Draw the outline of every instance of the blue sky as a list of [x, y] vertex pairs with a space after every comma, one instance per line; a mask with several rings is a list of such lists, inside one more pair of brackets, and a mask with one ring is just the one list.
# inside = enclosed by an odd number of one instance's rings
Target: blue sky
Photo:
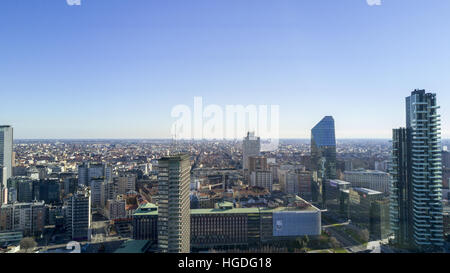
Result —
[[390, 138], [392, 128], [405, 125], [404, 99], [415, 87], [437, 92], [443, 121], [443, 137], [450, 137], [450, 69], [450, 0], [383, 0], [381, 6], [370, 6], [363, 0], [82, 0], [82, 6], [68, 6], [65, 0], [2, 0], [0, 14], [0, 123], [14, 125], [16, 138], [155, 138], [170, 137], [170, 127], [174, 120], [170, 115], [172, 107], [179, 104], [193, 105], [194, 96], [202, 96], [205, 104], [280, 105], [280, 136], [286, 138], [308, 138], [312, 127], [326, 115], [334, 115], [338, 138]]

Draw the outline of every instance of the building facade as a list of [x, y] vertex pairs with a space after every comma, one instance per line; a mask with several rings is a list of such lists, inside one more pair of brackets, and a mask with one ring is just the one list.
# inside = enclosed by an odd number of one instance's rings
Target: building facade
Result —
[[[12, 176], [13, 170], [13, 129], [11, 126], [3, 125], [4, 126], [0, 126], [0, 166], [7, 168], [6, 169], [6, 177], [3, 177], [3, 182], [5, 181]], [[6, 188], [7, 184], [3, 184], [3, 188]]]
[[392, 175], [391, 198], [391, 224], [398, 244], [407, 246], [420, 251], [433, 251], [441, 249], [444, 245], [443, 228], [442, 183], [442, 163], [440, 141], [440, 117], [437, 112], [438, 108], [436, 94], [428, 93], [423, 90], [415, 90], [406, 100], [406, 128], [394, 129], [393, 134]]
[[178, 155], [169, 157], [161, 158], [158, 163], [158, 193], [159, 197], [158, 232], [158, 247], [160, 252], [165, 253], [190, 253], [190, 247], [190, 172], [191, 168], [190, 163], [190, 159], [188, 155]]
[[247, 136], [244, 138], [242, 146], [243, 156], [243, 168], [244, 170], [248, 170], [250, 165], [249, 161], [249, 157], [254, 156], [259, 156], [261, 149], [260, 138], [255, 136], [254, 132], [248, 132]]
[[66, 200], [65, 217], [65, 225], [66, 231], [73, 240], [81, 241], [90, 239], [91, 215], [91, 201], [90, 190], [87, 188], [78, 190], [75, 194], [69, 196]]
[[390, 184], [391, 182], [389, 173], [378, 171], [365, 170], [361, 171], [344, 171], [344, 180], [351, 183], [352, 187], [366, 188], [384, 193], [389, 195], [390, 189]]

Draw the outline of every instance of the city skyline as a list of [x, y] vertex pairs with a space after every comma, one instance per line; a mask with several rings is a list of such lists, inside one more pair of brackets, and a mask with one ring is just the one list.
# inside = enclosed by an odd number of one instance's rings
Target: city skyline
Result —
[[170, 115], [171, 109], [178, 104], [192, 106], [194, 97], [202, 96], [207, 104], [280, 105], [280, 139], [309, 139], [309, 131], [321, 117], [331, 115], [336, 119], [336, 139], [391, 139], [391, 129], [401, 126], [406, 119], [401, 107], [407, 94], [415, 89], [424, 89], [437, 94], [442, 116], [442, 138], [450, 138], [449, 115], [450, 92], [449, 65], [450, 23], [446, 20], [450, 5], [446, 0], [431, 4], [417, 1], [383, 1], [382, 6], [370, 6], [363, 0], [344, 3], [336, 1], [242, 1], [230, 3], [226, 1], [198, 1], [188, 4], [176, 0], [176, 5], [161, 2], [135, 1], [131, 4], [121, 1], [83, 1], [81, 6], [68, 6], [65, 1], [35, 1], [24, 3], [8, 0], [3, 3], [0, 13], [0, 33], [6, 42], [0, 44], [0, 75], [3, 105], [0, 109], [0, 123], [14, 126], [16, 139], [171, 139], [170, 127], [175, 120]]

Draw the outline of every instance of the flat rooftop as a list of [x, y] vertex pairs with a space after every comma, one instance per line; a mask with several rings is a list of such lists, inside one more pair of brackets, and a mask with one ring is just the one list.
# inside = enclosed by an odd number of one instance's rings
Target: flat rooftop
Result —
[[369, 195], [373, 195], [384, 194], [381, 192], [365, 188], [353, 188], [355, 191], [363, 193]]
[[330, 180], [330, 184], [332, 182], [338, 185], [351, 185], [351, 183], [346, 181], [340, 180]]
[[[312, 212], [320, 210], [311, 205], [308, 205], [304, 207], [284, 207], [270, 208], [264, 207], [260, 208], [256, 207], [252, 208], [222, 208], [200, 209], [190, 209], [191, 215], [212, 214], [256, 214], [263, 213], [286, 212]], [[158, 210], [157, 206], [153, 204], [148, 203], [139, 207], [134, 214], [134, 216], [158, 216]]]

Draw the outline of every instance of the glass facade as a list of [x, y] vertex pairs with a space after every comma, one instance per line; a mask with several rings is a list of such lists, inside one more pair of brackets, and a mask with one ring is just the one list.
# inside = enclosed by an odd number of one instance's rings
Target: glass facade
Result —
[[321, 178], [330, 179], [337, 179], [336, 168], [336, 149], [335, 126], [334, 118], [330, 116], [325, 116], [311, 131], [311, 160], [313, 169], [319, 173], [315, 182], [312, 186], [312, 198], [314, 202], [319, 201], [321, 195], [322, 197], [322, 202], [324, 205], [327, 201], [323, 198], [326, 197], [324, 183]]
[[[3, 182], [5, 181], [12, 176], [13, 156], [13, 128], [10, 126], [0, 126], [0, 166], [6, 167], [6, 176], [7, 177], [3, 178]], [[7, 184], [2, 186], [6, 188]]]
[[444, 246], [443, 231], [442, 182], [442, 165], [440, 135], [440, 117], [437, 113], [438, 108], [435, 94], [427, 93], [423, 90], [415, 90], [410, 97], [406, 98], [407, 128], [394, 130], [393, 141], [392, 169], [391, 216], [392, 228], [397, 238], [397, 243], [408, 244], [421, 251], [431, 251], [440, 249]]

